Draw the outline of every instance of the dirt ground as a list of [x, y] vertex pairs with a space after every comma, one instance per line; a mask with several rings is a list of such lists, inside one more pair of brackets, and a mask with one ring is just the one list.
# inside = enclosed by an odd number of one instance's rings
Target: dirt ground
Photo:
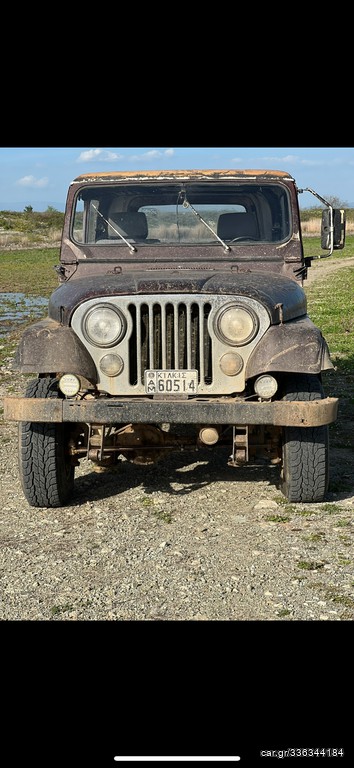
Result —
[[308, 277], [304, 284], [305, 291], [307, 284], [311, 284], [315, 279], [322, 279], [341, 268], [354, 267], [354, 257], [350, 257], [345, 259], [329, 262], [324, 258], [317, 260], [313, 260], [311, 266], [308, 271]]

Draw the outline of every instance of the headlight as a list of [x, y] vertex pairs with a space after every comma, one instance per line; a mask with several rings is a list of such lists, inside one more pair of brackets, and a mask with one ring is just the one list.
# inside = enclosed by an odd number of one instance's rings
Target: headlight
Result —
[[126, 331], [126, 321], [120, 310], [109, 304], [101, 304], [90, 309], [84, 317], [82, 327], [83, 333], [87, 340], [93, 344], [100, 347], [111, 347], [118, 343], [123, 337]]
[[214, 325], [216, 335], [222, 342], [232, 346], [241, 346], [247, 344], [256, 336], [259, 325], [258, 316], [250, 309], [236, 304], [227, 306], [220, 311], [216, 317]]

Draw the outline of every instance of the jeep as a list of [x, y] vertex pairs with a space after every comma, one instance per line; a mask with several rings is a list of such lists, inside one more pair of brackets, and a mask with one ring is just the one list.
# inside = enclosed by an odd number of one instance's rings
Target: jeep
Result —
[[[32, 507], [55, 507], [67, 504], [73, 492], [75, 468], [84, 458], [105, 469], [123, 460], [151, 465], [174, 450], [224, 447], [230, 467], [275, 465], [280, 489], [289, 502], [322, 502], [329, 487], [329, 424], [337, 419], [338, 399], [324, 396], [322, 373], [333, 368], [327, 343], [308, 315], [303, 283], [312, 260], [304, 256], [298, 196], [302, 191], [288, 172], [265, 170], [178, 170], [174, 171], [105, 172], [79, 176], [69, 185], [61, 243], [58, 285], [49, 300], [47, 317], [29, 326], [22, 335], [14, 365], [22, 374], [33, 373], [23, 397], [5, 397], [5, 419], [19, 422], [19, 469], [24, 496]], [[321, 224], [321, 257], [345, 246], [345, 213], [308, 188], [324, 205]]]

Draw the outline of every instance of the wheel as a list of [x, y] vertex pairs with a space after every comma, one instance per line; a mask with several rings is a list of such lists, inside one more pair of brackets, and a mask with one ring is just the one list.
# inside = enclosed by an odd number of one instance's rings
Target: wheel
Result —
[[[64, 424], [56, 424], [24, 422], [19, 422], [19, 466], [22, 489], [29, 504], [34, 507], [56, 507], [64, 505], [73, 492], [75, 468], [71, 463], [67, 449], [69, 438], [68, 426]], [[31, 398], [59, 396], [55, 380], [48, 378], [38, 378], [30, 382], [26, 388], [25, 397]]]
[[[328, 425], [323, 426], [307, 428], [287, 427], [283, 429], [281, 482], [282, 491], [288, 500], [295, 503], [308, 502], [322, 502], [328, 489], [329, 477], [329, 434]], [[324, 395], [321, 383], [317, 376], [296, 374], [286, 383], [283, 399], [293, 401], [299, 400], [306, 401], [323, 399]]]

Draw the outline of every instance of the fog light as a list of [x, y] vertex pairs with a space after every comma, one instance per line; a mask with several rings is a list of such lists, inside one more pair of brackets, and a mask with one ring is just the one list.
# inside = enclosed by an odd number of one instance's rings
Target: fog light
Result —
[[220, 360], [220, 367], [223, 373], [228, 376], [234, 376], [238, 374], [242, 370], [243, 366], [243, 360], [241, 356], [237, 353], [225, 353]]
[[122, 372], [124, 365], [122, 358], [118, 355], [112, 354], [108, 354], [101, 358], [99, 365], [100, 369], [106, 376], [117, 376]]
[[276, 379], [270, 375], [262, 375], [255, 380], [254, 386], [255, 392], [262, 398], [266, 399], [270, 399], [277, 392], [278, 386]]
[[73, 397], [79, 392], [80, 388], [80, 381], [76, 375], [70, 374], [64, 374], [60, 379], [58, 384], [59, 388], [64, 395], [68, 397]]

